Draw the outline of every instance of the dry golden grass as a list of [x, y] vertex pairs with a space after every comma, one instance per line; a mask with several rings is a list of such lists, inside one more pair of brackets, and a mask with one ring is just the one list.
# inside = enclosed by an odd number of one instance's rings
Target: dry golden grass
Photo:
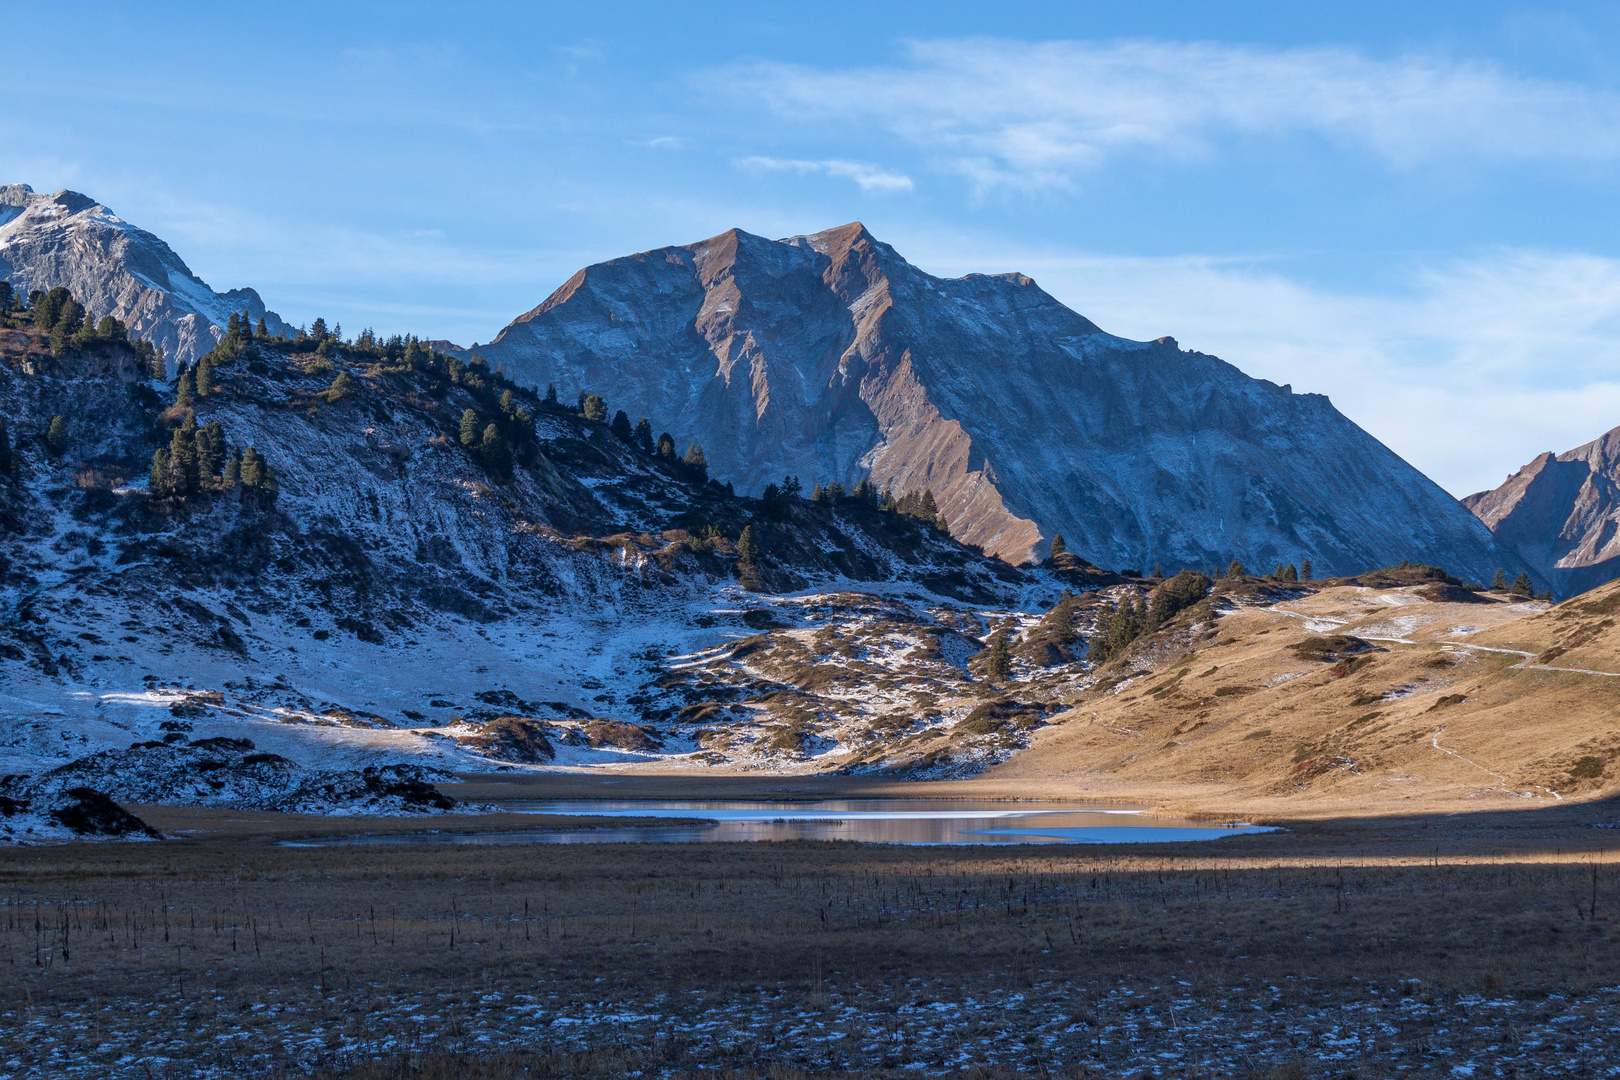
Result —
[[[1380, 814], [1542, 804], [1601, 794], [1619, 779], [1620, 735], [1611, 729], [1620, 704], [1620, 677], [1534, 667], [1535, 663], [1620, 673], [1620, 639], [1609, 611], [1620, 605], [1620, 582], [1544, 612], [1545, 605], [1434, 603], [1412, 588], [1379, 590], [1336, 586], [1275, 609], [1241, 609], [1221, 618], [1218, 633], [1183, 649], [1159, 650], [1128, 666], [1140, 675], [1121, 690], [1082, 702], [1062, 724], [1041, 732], [1032, 748], [984, 775], [984, 784], [1027, 784], [1032, 792], [1133, 798], [1185, 810], [1252, 815]], [[1308, 647], [1326, 634], [1363, 637], [1373, 650], [1324, 659]]]

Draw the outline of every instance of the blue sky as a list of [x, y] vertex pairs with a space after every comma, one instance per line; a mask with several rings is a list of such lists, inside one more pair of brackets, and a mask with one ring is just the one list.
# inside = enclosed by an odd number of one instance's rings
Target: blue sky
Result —
[[1109, 331], [1140, 339], [1167, 334], [1262, 377], [1331, 396], [1340, 409], [1457, 495], [1495, 484], [1539, 451], [1568, 449], [1620, 424], [1620, 12], [1614, 5], [1403, 4], [1133, 4], [1057, 4], [780, 4], [361, 5], [77, 5], [72, 20], [41, 4], [6, 13], [7, 107], [0, 116], [0, 181], [82, 190], [166, 239], [216, 289], [252, 285], [285, 317], [482, 342], [586, 263], [740, 227], [772, 237], [861, 220], [919, 266], [940, 274], [1021, 270]]

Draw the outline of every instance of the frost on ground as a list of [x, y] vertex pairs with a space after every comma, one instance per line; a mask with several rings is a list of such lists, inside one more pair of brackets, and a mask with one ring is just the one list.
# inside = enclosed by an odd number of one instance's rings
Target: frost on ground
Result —
[[[386, 1057], [408, 1050], [644, 1050], [647, 1076], [772, 1062], [813, 1070], [884, 1068], [932, 1077], [990, 1064], [1042, 1075], [1251, 1076], [1283, 1062], [1304, 1065], [1308, 1076], [1542, 1075], [1612, 1068], [1620, 1048], [1612, 863], [1591, 892], [1591, 863], [1528, 857], [1428, 860], [1429, 831], [1414, 829], [1405, 854], [1347, 866], [1339, 853], [1301, 859], [1237, 845], [1212, 855], [1133, 857], [1041, 847], [1012, 854], [813, 844], [557, 848], [350, 850], [100, 848], [7, 854], [7, 866], [28, 871], [0, 902], [0, 959], [13, 975], [0, 992], [0, 1077], [221, 1078]], [[1500, 845], [1500, 830], [1484, 825], [1480, 839]]]
[[142, 1013], [153, 1001], [112, 997], [82, 1003], [38, 1005], [0, 1015], [0, 1078], [44, 1076], [145, 1079], [149, 1075], [224, 1080], [279, 1066], [314, 1067], [437, 1049], [480, 1055], [507, 1050], [573, 1051], [645, 1049], [650, 1077], [677, 1075], [684, 1070], [775, 1063], [816, 1070], [888, 1068], [919, 1076], [956, 1075], [973, 1066], [1027, 1069], [1034, 1076], [1089, 1067], [1107, 1075], [1247, 1076], [1263, 1065], [1304, 1065], [1307, 1075], [1360, 1075], [1356, 1069], [1411, 1076], [1620, 1075], [1620, 987], [1532, 1002], [1485, 994], [1423, 995], [1409, 986], [1372, 986], [1344, 999], [1314, 991], [1310, 978], [1270, 987], [1233, 986], [1210, 998], [1126, 977], [1099, 991], [1078, 992], [1071, 983], [1038, 979], [1014, 989], [987, 987], [967, 997], [948, 996], [951, 988], [920, 980], [879, 992], [830, 988], [808, 994], [751, 988], [731, 996], [691, 990], [588, 1002], [537, 986], [529, 993], [397, 993], [378, 986], [275, 988], [239, 1011], [220, 997], [165, 1000], [161, 1029]]
[[[405, 765], [461, 771], [630, 765], [676, 759], [757, 768], [818, 769], [884, 764], [870, 749], [928, 679], [942, 683], [905, 736], [958, 727], [993, 694], [968, 666], [994, 626], [1029, 622], [1065, 588], [1135, 587], [1095, 568], [1018, 570], [957, 542], [939, 528], [865, 499], [813, 503], [795, 494], [754, 500], [491, 372], [426, 354], [315, 355], [313, 344], [257, 343], [216, 367], [214, 391], [182, 408], [124, 347], [109, 343], [55, 358], [23, 331], [0, 331], [0, 407], [16, 434], [9, 474], [0, 477], [0, 774], [37, 775], [87, 757], [142, 744], [238, 739], [305, 772], [338, 773]], [[211, 481], [183, 499], [152, 499], [146, 481], [153, 455], [187, 419], [221, 425], [228, 452], [252, 445], [276, 470], [279, 494]], [[1002, 757], [1023, 738], [998, 716], [957, 753], [899, 755], [961, 773]], [[467, 412], [507, 432], [504, 466], [457, 436]], [[297, 785], [227, 780], [232, 805], [285, 805]], [[159, 768], [146, 787], [217, 802], [204, 768], [184, 778]], [[795, 649], [826, 678], [817, 686], [789, 676], [786, 654]], [[1012, 697], [1026, 726], [1051, 712], [1028, 693]], [[748, 526], [760, 551], [746, 574], [736, 547]], [[66, 419], [57, 445], [32, 437], [54, 417]], [[328, 391], [340, 367], [352, 380], [343, 396]], [[121, 764], [138, 771], [157, 766], [151, 753]], [[1085, 672], [1077, 655], [1066, 678]]]

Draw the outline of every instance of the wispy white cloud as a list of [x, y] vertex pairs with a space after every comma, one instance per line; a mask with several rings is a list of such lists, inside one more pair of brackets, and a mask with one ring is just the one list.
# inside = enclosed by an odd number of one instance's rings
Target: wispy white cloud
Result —
[[914, 181], [907, 175], [890, 172], [866, 163], [840, 159], [813, 160], [785, 159], [763, 156], [752, 156], [735, 159], [734, 164], [740, 168], [752, 171], [782, 171], [802, 174], [815, 173], [852, 180], [864, 191], [893, 192], [914, 191]]
[[659, 136], [648, 139], [638, 141], [633, 144], [656, 149], [682, 149], [686, 144], [686, 140], [677, 136]]
[[914, 262], [936, 273], [1024, 270], [1050, 292], [1112, 333], [1143, 340], [1172, 334], [1183, 347], [1217, 355], [1252, 375], [1329, 396], [1341, 411], [1457, 496], [1492, 486], [1540, 452], [1569, 450], [1620, 424], [1620, 260], [1581, 254], [1505, 249], [1416, 269], [1388, 293], [1372, 294], [1311, 286], [1265, 260], [1196, 257], [1127, 258], [1027, 248], [1014, 250], [966, 236], [889, 237]]
[[754, 88], [778, 114], [797, 119], [865, 122], [897, 134], [928, 151], [981, 187], [1060, 188], [1113, 155], [1133, 151], [1184, 157], [1204, 154], [1217, 136], [1310, 134], [1354, 145], [1401, 166], [1456, 156], [1503, 160], [1612, 160], [1620, 156], [1620, 97], [1573, 83], [1523, 78], [1489, 64], [1414, 55], [1380, 61], [1342, 48], [1275, 50], [1219, 44], [1146, 41], [1029, 43], [974, 39], [913, 42], [899, 65], [838, 70], [774, 62], [736, 70], [728, 85]]

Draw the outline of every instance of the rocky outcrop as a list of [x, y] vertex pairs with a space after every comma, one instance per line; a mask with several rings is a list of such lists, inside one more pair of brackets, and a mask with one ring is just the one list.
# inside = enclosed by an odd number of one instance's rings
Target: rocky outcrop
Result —
[[896, 493], [930, 487], [954, 534], [1016, 564], [1040, 557], [1059, 531], [1072, 550], [1105, 567], [1224, 567], [1233, 557], [1258, 568], [1309, 557], [1319, 573], [1351, 573], [1409, 558], [1475, 577], [1518, 563], [1449, 495], [1335, 410], [1327, 399], [1249, 377], [1215, 357], [1180, 349], [1172, 338], [1140, 343], [1108, 335], [1018, 273], [939, 279], [917, 269], [858, 224], [774, 242], [736, 229], [702, 242], [637, 254], [586, 268], [476, 352], [523, 382], [555, 385], [566, 399], [582, 388], [606, 396], [610, 407], [672, 421], [681, 446], [700, 440], [714, 473], [754, 491], [788, 473], [812, 482], [869, 480]]
[[1620, 576], [1620, 456], [1620, 427], [1586, 444], [1561, 454], [1542, 453], [1495, 489], [1472, 494], [1462, 501], [1496, 536], [1549, 582], [1558, 596], [1572, 596]]
[[263, 316], [270, 332], [280, 332], [285, 324], [250, 287], [219, 294], [198, 278], [163, 240], [118, 218], [111, 210], [80, 193], [64, 190], [45, 196], [25, 185], [0, 185], [0, 278], [7, 278], [21, 295], [63, 285], [97, 317], [111, 314], [125, 323], [132, 335], [148, 339], [174, 361], [189, 362], [213, 347], [222, 336], [230, 315], [246, 310], [253, 321]]

